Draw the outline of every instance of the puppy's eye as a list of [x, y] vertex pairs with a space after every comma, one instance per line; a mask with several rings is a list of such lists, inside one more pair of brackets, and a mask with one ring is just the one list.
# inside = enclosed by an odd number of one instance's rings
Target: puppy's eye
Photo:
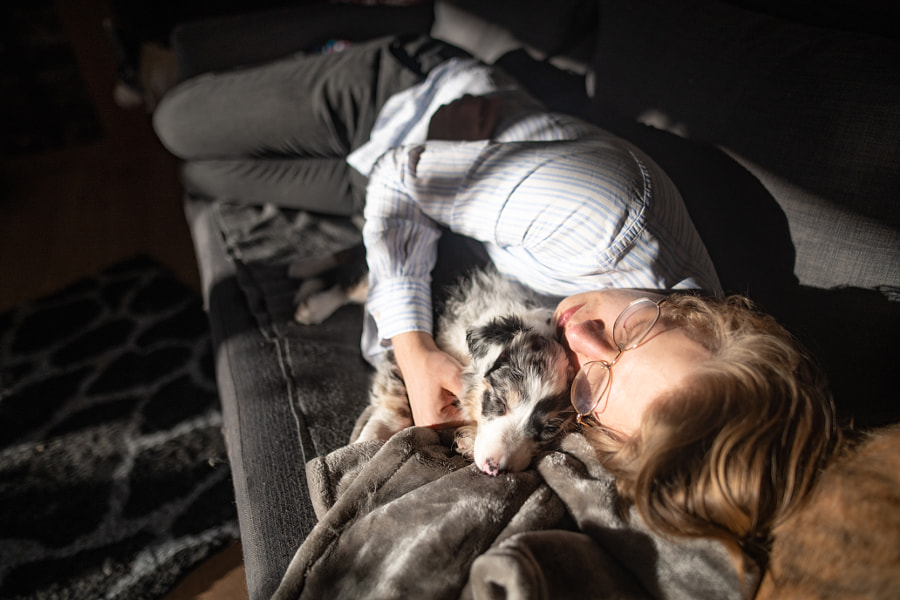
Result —
[[540, 442], [549, 442], [555, 439], [562, 432], [564, 423], [562, 420], [556, 419], [552, 419], [542, 424], [539, 428], [537, 437]]
[[491, 392], [490, 390], [485, 390], [482, 401], [482, 413], [484, 417], [499, 417], [505, 415], [508, 411], [508, 407], [505, 401]]
[[561, 402], [568, 400], [562, 397], [550, 397], [542, 400], [535, 408], [530, 416], [528, 428], [529, 434], [533, 439], [541, 443], [550, 443], [565, 431], [575, 413], [567, 410], [558, 410]]

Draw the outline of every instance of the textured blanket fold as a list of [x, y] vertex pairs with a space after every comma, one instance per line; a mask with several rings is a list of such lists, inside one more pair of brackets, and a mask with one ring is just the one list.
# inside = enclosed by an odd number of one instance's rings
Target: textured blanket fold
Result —
[[560, 449], [537, 457], [531, 470], [488, 477], [451, 449], [452, 433], [414, 427], [397, 434], [386, 443], [368, 442], [349, 445], [309, 463], [307, 473], [319, 523], [296, 553], [274, 598], [280, 600], [307, 598], [415, 598], [419, 599], [494, 598], [703, 598], [718, 599], [744, 598], [756, 581], [741, 581], [725, 547], [710, 540], [673, 541], [650, 532], [635, 513], [622, 517], [613, 479], [602, 467], [582, 435], [568, 435]]

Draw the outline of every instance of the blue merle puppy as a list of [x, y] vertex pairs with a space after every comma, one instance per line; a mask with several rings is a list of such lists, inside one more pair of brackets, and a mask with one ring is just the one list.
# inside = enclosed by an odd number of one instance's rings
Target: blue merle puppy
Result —
[[[456, 430], [457, 451], [472, 459], [480, 470], [490, 475], [525, 470], [537, 452], [547, 447], [574, 426], [574, 413], [569, 401], [569, 387], [573, 373], [563, 348], [555, 338], [551, 325], [552, 310], [525, 288], [504, 278], [492, 268], [473, 271], [452, 289], [438, 321], [435, 341], [440, 348], [458, 360], [464, 367], [463, 377], [464, 391], [457, 400], [465, 424]], [[385, 439], [413, 423], [404, 384], [391, 352], [377, 369], [371, 388], [372, 414], [359, 435], [358, 440]]]

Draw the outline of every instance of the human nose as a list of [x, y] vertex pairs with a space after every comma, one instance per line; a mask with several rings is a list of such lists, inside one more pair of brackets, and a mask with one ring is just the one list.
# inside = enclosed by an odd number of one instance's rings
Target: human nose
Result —
[[605, 324], [598, 320], [591, 320], [569, 325], [565, 330], [564, 335], [566, 344], [571, 352], [579, 357], [579, 363], [600, 360], [612, 360], [616, 355], [618, 351]]

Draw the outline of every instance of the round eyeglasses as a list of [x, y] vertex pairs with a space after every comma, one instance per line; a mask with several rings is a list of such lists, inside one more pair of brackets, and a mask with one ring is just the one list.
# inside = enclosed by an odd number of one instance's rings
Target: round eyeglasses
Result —
[[660, 306], [666, 299], [654, 300], [647, 298], [641, 298], [631, 302], [617, 317], [613, 326], [613, 340], [619, 351], [612, 361], [598, 360], [585, 363], [576, 374], [571, 385], [571, 402], [578, 415], [577, 420], [579, 424], [584, 424], [584, 419], [593, 413], [610, 384], [612, 367], [618, 362], [624, 352], [635, 348], [643, 342], [660, 317], [661, 311]]

